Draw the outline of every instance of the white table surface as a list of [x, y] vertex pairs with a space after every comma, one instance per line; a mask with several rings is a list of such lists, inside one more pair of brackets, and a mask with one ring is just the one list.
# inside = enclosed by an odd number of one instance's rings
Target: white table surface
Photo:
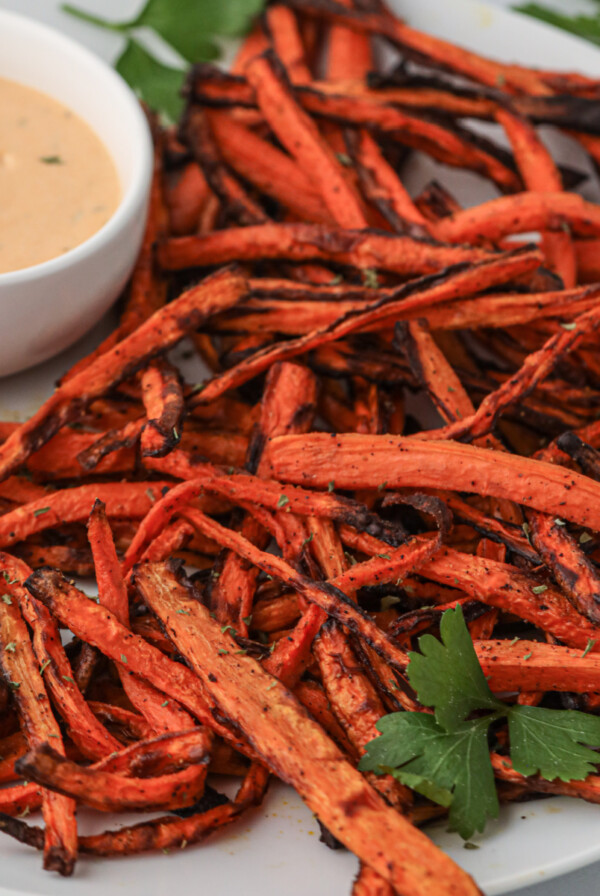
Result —
[[[108, 60], [112, 60], [119, 51], [123, 39], [118, 35], [94, 29], [60, 12], [60, 3], [55, 0], [0, 0], [0, 8], [28, 15], [62, 30]], [[521, 896], [600, 896], [600, 861], [579, 871], [537, 884], [518, 891]], [[73, 4], [110, 18], [123, 20], [137, 11], [142, 4], [139, 0], [73, 0]], [[573, 13], [595, 12], [599, 10], [598, 4], [588, 0], [539, 0], [559, 11]], [[486, 1], [509, 9], [518, 0], [488, 0]]]

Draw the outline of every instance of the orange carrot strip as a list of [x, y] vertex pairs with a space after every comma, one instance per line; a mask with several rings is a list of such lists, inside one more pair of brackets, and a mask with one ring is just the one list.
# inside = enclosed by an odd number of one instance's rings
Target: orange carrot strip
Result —
[[[17, 605], [7, 594], [7, 586], [5, 582], [2, 589], [9, 599], [0, 603], [0, 664], [5, 678], [13, 690], [22, 727], [30, 748], [36, 747], [51, 738], [55, 740], [57, 749], [64, 753], [61, 731], [54, 716], [25, 622]], [[77, 827], [74, 802], [65, 797], [43, 790], [42, 809], [45, 823], [44, 852], [44, 867], [48, 870], [54, 870], [65, 876], [72, 875], [77, 857]]]
[[258, 202], [253, 199], [242, 185], [224, 164], [210, 127], [210, 123], [203, 110], [198, 106], [192, 105], [187, 108], [182, 126], [183, 133], [204, 173], [213, 192], [221, 202], [222, 206], [226, 212], [235, 222], [243, 225], [262, 224], [270, 219]]
[[247, 77], [254, 88], [259, 106], [274, 133], [304, 171], [309, 171], [334, 219], [342, 227], [359, 229], [367, 226], [358, 198], [350, 188], [333, 153], [319, 135], [317, 127], [296, 103], [291, 92], [269, 58], [263, 55], [251, 61], [246, 69]]
[[497, 692], [510, 691], [571, 691], [581, 694], [600, 691], [600, 655], [591, 652], [582, 657], [582, 651], [558, 645], [526, 640], [509, 641], [494, 639], [474, 642], [476, 652], [491, 688]]
[[168, 487], [168, 483], [149, 482], [125, 483], [100, 483], [55, 491], [43, 498], [21, 506], [0, 517], [0, 543], [4, 548], [31, 535], [65, 523], [86, 520], [94, 501], [98, 498], [106, 504], [109, 517], [122, 517], [128, 519], [142, 519], [163, 487]]
[[484, 240], [495, 242], [509, 235], [539, 230], [560, 230], [566, 224], [577, 234], [583, 236], [597, 236], [600, 232], [600, 208], [573, 193], [545, 192], [541, 193], [523, 193], [492, 200], [445, 218], [438, 222], [434, 229], [435, 234], [439, 239], [449, 242], [476, 244]]
[[222, 157], [231, 168], [246, 180], [251, 182], [263, 193], [275, 199], [303, 220], [310, 222], [332, 224], [333, 220], [314, 185], [297, 163], [286, 154], [242, 124], [236, 121], [228, 113], [217, 110], [205, 110]]
[[397, 291], [395, 299], [384, 299], [366, 306], [361, 310], [342, 316], [327, 327], [313, 331], [303, 337], [266, 347], [227, 371], [213, 378], [192, 400], [192, 404], [203, 403], [214, 399], [229, 389], [242, 384], [267, 368], [276, 361], [289, 359], [317, 347], [337, 340], [353, 332], [392, 320], [399, 306], [404, 312], [447, 301], [480, 289], [482, 283], [486, 282], [490, 285], [509, 276], [509, 266], [515, 271], [531, 262], [531, 255], [516, 258], [505, 258], [503, 263], [491, 261], [475, 265], [466, 270], [460, 268], [450, 269], [438, 278], [413, 281]]
[[159, 249], [160, 262], [166, 270], [179, 270], [189, 267], [229, 263], [235, 261], [282, 259], [298, 262], [319, 260], [349, 265], [358, 268], [378, 268], [404, 275], [413, 275], [441, 270], [449, 265], [482, 260], [493, 255], [483, 249], [433, 244], [415, 240], [411, 237], [357, 230], [345, 230], [308, 224], [274, 224], [222, 230], [202, 236], [177, 237], [167, 240]]
[[[129, 610], [126, 584], [122, 576], [112, 534], [103, 503], [97, 499], [94, 504], [88, 523], [88, 536], [94, 557], [100, 604], [106, 607], [124, 626], [129, 626]], [[125, 691], [132, 704], [148, 722], [157, 734], [181, 730], [193, 727], [193, 718], [174, 701], [164, 701], [163, 695], [149, 684], [138, 679], [120, 665], [118, 672]]]
[[161, 456], [169, 452], [181, 440], [181, 431], [184, 408], [184, 399], [179, 374], [172, 366], [165, 363], [153, 362], [140, 375], [142, 394], [147, 420], [141, 435], [141, 451], [143, 456]]
[[155, 261], [155, 243], [166, 234], [167, 224], [167, 213], [163, 192], [163, 149], [164, 139], [155, 122], [151, 119], [150, 123], [154, 139], [154, 155], [153, 174], [145, 229], [139, 255], [131, 278], [128, 299], [118, 327], [93, 351], [74, 365], [61, 379], [61, 385], [77, 376], [137, 328], [164, 304], [166, 297], [165, 283], [158, 278]]
[[[504, 129], [511, 144], [516, 161], [527, 189], [537, 192], [548, 192], [561, 191], [563, 187], [561, 176], [549, 152], [538, 137], [534, 129], [527, 120], [506, 109], [501, 108], [496, 111], [496, 119]], [[567, 288], [575, 286], [577, 278], [576, 257], [573, 243], [568, 233], [551, 233], [543, 236], [543, 246], [551, 267], [558, 273]]]
[[329, 20], [335, 21], [357, 30], [380, 35], [402, 50], [410, 50], [440, 66], [452, 70], [476, 81], [495, 88], [501, 83], [513, 93], [545, 93], [549, 92], [540, 74], [534, 70], [493, 61], [464, 48], [413, 28], [396, 18], [386, 10], [382, 13], [349, 9], [331, 0], [291, 0], [289, 5], [307, 15], [325, 16]]
[[[184, 666], [169, 659], [159, 650], [121, 624], [109, 611], [92, 601], [55, 571], [47, 570], [37, 570], [28, 579], [26, 585], [31, 594], [46, 605], [57, 618], [80, 638], [97, 647], [108, 657], [140, 678], [146, 680], [168, 697], [172, 697], [188, 709], [196, 718], [221, 736], [246, 755], [251, 751], [226, 725], [215, 719], [211, 711], [212, 707], [194, 674]], [[141, 717], [136, 716], [144, 725], [144, 732], [141, 736], [145, 738], [155, 736]], [[117, 707], [111, 707], [110, 712], [121, 710]], [[128, 711], [128, 716], [135, 715]], [[96, 708], [93, 702], [91, 708]]]
[[25, 563], [7, 554], [0, 553], [0, 568], [7, 581], [5, 586], [12, 599], [16, 600], [25, 620], [32, 630], [34, 650], [39, 668], [44, 670], [43, 677], [62, 716], [66, 723], [69, 736], [85, 756], [97, 760], [119, 748], [120, 744], [96, 718], [89, 708], [74, 680], [74, 672], [63, 648], [57, 624], [45, 607], [28, 594], [22, 584], [32, 571]]
[[194, 160], [186, 164], [175, 184], [168, 189], [165, 197], [169, 214], [169, 232], [176, 235], [191, 233], [197, 230], [201, 212], [208, 202], [211, 192], [200, 167]]
[[304, 53], [304, 48], [296, 17], [292, 10], [281, 4], [275, 4], [268, 7], [265, 14], [266, 24], [275, 53], [284, 66], [287, 74], [291, 81], [297, 83], [310, 82], [312, 78]]
[[332, 480], [339, 489], [374, 488], [386, 481], [389, 488], [409, 487], [450, 489], [456, 491], [466, 491], [508, 499], [600, 531], [600, 484], [582, 475], [546, 462], [448, 441], [424, 441], [412, 438], [339, 434], [333, 440], [329, 434], [312, 434], [301, 438], [292, 435], [274, 438], [266, 451], [275, 477], [280, 480], [323, 488]]
[[42, 743], [16, 762], [20, 774], [57, 794], [62, 794], [99, 811], [107, 812], [135, 810], [154, 811], [185, 808], [197, 802], [204, 789], [208, 759], [208, 755], [200, 762], [182, 770], [149, 778], [134, 778], [107, 771], [81, 766], [61, 755], [47, 743]]

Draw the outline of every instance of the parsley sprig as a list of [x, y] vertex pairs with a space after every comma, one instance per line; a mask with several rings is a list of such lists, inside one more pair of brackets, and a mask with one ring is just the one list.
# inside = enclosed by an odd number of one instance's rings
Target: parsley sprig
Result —
[[600, 0], [594, 0], [599, 6], [599, 11], [591, 15], [576, 14], [572, 15], [561, 13], [544, 5], [533, 2], [514, 7], [518, 11], [553, 25], [596, 44], [600, 44]]
[[[122, 34], [127, 40], [124, 50], [116, 63], [117, 70], [146, 103], [172, 122], [178, 120], [181, 110], [180, 91], [183, 83], [185, 63], [190, 63], [215, 60], [221, 56], [220, 38], [241, 36], [248, 30], [253, 19], [264, 7], [264, 0], [147, 0], [140, 12], [133, 18], [120, 22], [110, 21], [69, 4], [61, 6], [64, 11], [92, 25]], [[160, 61], [138, 39], [147, 28], [159, 35], [181, 58], [183, 66], [175, 68]]]
[[477, 658], [460, 606], [443, 613], [440, 626], [441, 641], [428, 634], [419, 639], [420, 653], [411, 652], [407, 675], [422, 704], [434, 708], [434, 715], [416, 712], [400, 712], [384, 716], [376, 726], [382, 735], [370, 742], [359, 767], [380, 774], [389, 773], [408, 786], [449, 809], [449, 828], [468, 840], [476, 830], [482, 832], [488, 819], [497, 817], [499, 808], [488, 742], [490, 725], [507, 720], [512, 764], [515, 770], [526, 776], [538, 774], [548, 780], [581, 780], [595, 771], [600, 758], [590, 747], [600, 747], [600, 718], [575, 711], [505, 704], [492, 694]]

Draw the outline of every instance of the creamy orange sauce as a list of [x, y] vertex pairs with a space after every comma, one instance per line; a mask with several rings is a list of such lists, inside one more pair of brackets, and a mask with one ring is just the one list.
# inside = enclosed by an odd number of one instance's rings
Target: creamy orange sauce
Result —
[[43, 262], [62, 254], [83, 242], [103, 226], [116, 209], [120, 198], [120, 184], [114, 164], [105, 146], [88, 125], [71, 110], [47, 95], [12, 81], [0, 78], [0, 273], [16, 270]]

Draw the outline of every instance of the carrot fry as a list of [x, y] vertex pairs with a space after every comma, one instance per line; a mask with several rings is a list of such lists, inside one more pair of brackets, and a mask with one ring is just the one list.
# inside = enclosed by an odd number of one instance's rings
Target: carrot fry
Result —
[[[289, 364], [273, 365], [268, 375], [262, 402], [261, 418], [253, 437], [248, 453], [248, 466], [260, 475], [261, 468], [260, 459], [264, 447], [274, 435], [295, 432], [307, 432], [312, 424], [316, 399], [316, 384], [314, 376], [305, 368]], [[223, 623], [232, 624], [242, 635], [247, 634], [247, 625], [244, 620], [251, 612], [257, 573], [234, 553], [230, 553], [225, 560], [218, 580], [212, 591], [212, 600], [217, 618]], [[266, 544], [260, 525], [256, 520], [247, 517], [240, 529], [244, 537], [264, 548]]]
[[238, 122], [225, 112], [205, 110], [221, 154], [226, 163], [242, 177], [257, 187], [262, 193], [275, 199], [299, 217], [310, 222], [332, 224], [333, 220], [312, 182], [292, 159], [272, 144]]
[[[503, 127], [510, 141], [524, 182], [527, 189], [536, 192], [549, 192], [560, 191], [564, 188], [560, 175], [549, 152], [538, 137], [533, 127], [524, 119], [505, 109], [499, 109], [496, 113], [496, 119]], [[575, 250], [569, 233], [555, 233], [543, 236], [543, 245], [551, 267], [559, 274], [567, 288], [574, 286], [577, 278]]]
[[[110, 528], [102, 502], [96, 500], [88, 522], [88, 536], [94, 557], [100, 604], [106, 607], [126, 627], [129, 623], [129, 610], [126, 584], [122, 576]], [[174, 701], [164, 701], [162, 694], [146, 682], [137, 679], [121, 665], [119, 673], [125, 692], [133, 705], [144, 717], [157, 733], [176, 731], [193, 726], [193, 718]]]
[[18, 428], [0, 447], [0, 478], [4, 478], [33, 452], [38, 449], [64, 425], [77, 417], [85, 406], [140, 367], [145, 361], [179, 341], [186, 332], [196, 328], [214, 312], [236, 304], [244, 293], [245, 285], [241, 277], [231, 271], [224, 271], [206, 279], [199, 286], [193, 287], [163, 309], [159, 310], [128, 337], [94, 361], [80, 373], [64, 382], [29, 420]]
[[184, 409], [184, 398], [178, 374], [169, 364], [153, 362], [140, 376], [143, 400], [146, 412], [147, 420], [141, 435], [141, 451], [143, 456], [163, 456], [179, 443]]
[[546, 462], [448, 441], [424, 441], [401, 437], [342, 434], [333, 439], [327, 434], [313, 434], [307, 437], [284, 436], [273, 439], [267, 451], [273, 474], [280, 480], [323, 488], [333, 479], [339, 489], [376, 488], [385, 481], [389, 487], [443, 488], [505, 498], [597, 530], [600, 529], [600, 513], [597, 502], [600, 495], [600, 485], [584, 476]]
[[130, 778], [116, 773], [83, 767], [60, 755], [46, 743], [39, 746], [17, 761], [17, 769], [24, 777], [52, 790], [70, 797], [83, 804], [104, 812], [131, 810], [155, 811], [184, 808], [197, 802], [204, 789], [208, 756], [201, 763], [192, 765], [181, 771], [149, 778]]
[[6, 547], [44, 530], [66, 522], [86, 520], [94, 501], [98, 498], [106, 505], [108, 516], [141, 520], [163, 488], [168, 487], [168, 483], [150, 482], [130, 483], [125, 486], [116, 483], [101, 483], [56, 491], [41, 499], [21, 506], [0, 518], [0, 544]]
[[434, 227], [434, 233], [439, 239], [450, 242], [478, 244], [481, 240], [496, 242], [508, 235], [538, 230], [561, 230], [566, 224], [577, 234], [583, 236], [597, 236], [600, 232], [600, 212], [597, 206], [574, 194], [559, 192], [520, 193], [513, 196], [492, 200], [443, 219]]
[[[53, 737], [60, 752], [64, 750], [60, 729], [55, 719], [24, 620], [16, 603], [7, 594], [8, 600], [0, 603], [0, 663], [5, 680], [14, 692], [22, 727], [30, 748], [36, 747]], [[44, 790], [42, 801], [43, 816], [46, 825], [44, 839], [44, 869], [57, 871], [64, 876], [70, 876], [73, 872], [77, 856], [77, 827], [73, 801], [60, 795]]]
[[310, 171], [315, 183], [335, 221], [343, 228], [361, 228], [367, 226], [358, 198], [354, 195], [340, 169], [340, 164], [320, 136], [316, 126], [294, 101], [291, 91], [284, 82], [282, 75], [277, 71], [273, 60], [265, 55], [252, 60], [245, 69], [250, 83], [255, 90], [258, 104], [276, 136], [305, 171]]
[[221, 202], [226, 214], [236, 222], [242, 225], [260, 224], [268, 221], [268, 216], [257, 202], [249, 196], [245, 189], [223, 163], [208, 120], [203, 111], [198, 106], [189, 106], [186, 112], [182, 128], [184, 135], [204, 173], [213, 192]]
[[[250, 658], [229, 653], [230, 640], [198, 602], [190, 599], [167, 565], [139, 567], [135, 580], [144, 598], [167, 626], [183, 652], [224, 712], [245, 730], [258, 751], [276, 774], [294, 785], [302, 797], [330, 831], [401, 892], [434, 893], [430, 875], [424, 872], [423, 855], [444, 871], [435, 884], [435, 894], [453, 893], [461, 886], [465, 894], [478, 892], [470, 878], [443, 855], [439, 855], [429, 840], [389, 807], [348, 763], [335, 745], [309, 717], [289, 692]], [[208, 673], [217, 668], [224, 670], [212, 682]], [[267, 687], [269, 691], [268, 714], [264, 710], [264, 693]], [[176, 609], [182, 606], [190, 611], [188, 616], [177, 615]], [[350, 803], [352, 807], [352, 825], [345, 823]]]
[[[194, 397], [193, 404], [206, 402], [218, 397], [228, 389], [241, 384], [266, 369], [271, 363], [292, 358], [324, 344], [332, 342], [355, 332], [392, 319], [398, 305], [402, 304], [402, 310], [415, 309], [450, 300], [471, 291], [478, 291], [486, 281], [489, 285], [510, 276], [508, 269], [509, 259], [505, 256], [502, 264], [492, 261], [473, 266], [465, 271], [459, 267], [448, 269], [437, 277], [411, 281], [404, 289], [400, 288], [395, 298], [384, 298], [359, 310], [343, 315], [327, 327], [313, 331], [302, 337], [257, 351], [253, 356], [213, 379]], [[527, 268], [533, 257], [528, 254], [510, 260], [514, 266], [513, 271], [523, 266]]]
[[291, 81], [297, 83], [310, 82], [312, 78], [304, 53], [304, 48], [298, 27], [298, 23], [295, 14], [287, 7], [282, 4], [275, 4], [268, 7], [265, 13], [265, 21], [275, 54], [284, 66], [287, 74]]
[[63, 648], [56, 622], [45, 607], [28, 594], [22, 584], [32, 571], [26, 564], [7, 554], [0, 553], [0, 568], [6, 581], [5, 589], [18, 604], [22, 614], [33, 633], [33, 646], [39, 668], [44, 670], [43, 677], [64, 720], [70, 737], [86, 757], [98, 759], [119, 748], [120, 744], [93, 715], [74, 680], [74, 672]]
[[[187, 708], [198, 720], [230, 742], [237, 749], [246, 754], [250, 751], [230, 729], [215, 718], [197, 679], [188, 669], [166, 657], [163, 653], [126, 628], [106, 609], [97, 605], [56, 573], [46, 570], [37, 570], [27, 581], [26, 586], [30, 592], [49, 608], [51, 612], [77, 636], [100, 649], [108, 657], [140, 678], [146, 680], [155, 687]], [[153, 736], [146, 727], [143, 737]]]

